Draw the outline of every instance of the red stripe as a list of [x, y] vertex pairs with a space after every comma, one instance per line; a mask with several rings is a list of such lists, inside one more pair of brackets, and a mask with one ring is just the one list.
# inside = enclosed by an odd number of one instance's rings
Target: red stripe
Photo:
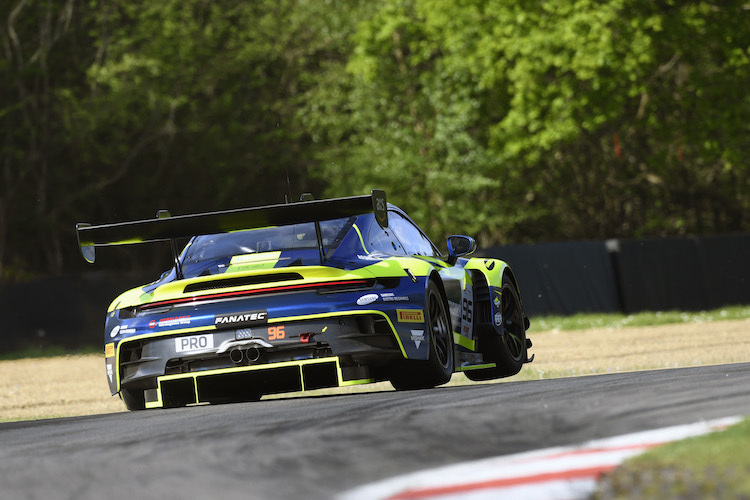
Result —
[[365, 280], [349, 280], [347, 281], [342, 281], [318, 283], [311, 283], [281, 286], [261, 288], [262, 289], [247, 290], [204, 295], [156, 302], [143, 305], [140, 309], [148, 309], [168, 305], [190, 302], [199, 302], [224, 298], [251, 295], [263, 293], [278, 292], [303, 289], [316, 288], [321, 288], [344, 285], [363, 285], [368, 282]]
[[[570, 456], [574, 456], [612, 452], [634, 450], [648, 449], [666, 444], [666, 442], [654, 442], [656, 443], [635, 444], [612, 447], [579, 449], [553, 454], [543, 456], [544, 460], [563, 458]], [[515, 461], [512, 463], [521, 463], [540, 460], [540, 457], [530, 457]]]
[[[617, 466], [612, 465], [581, 469], [575, 469], [557, 472], [492, 480], [481, 482], [417, 490], [410, 490], [391, 497], [387, 500], [414, 499], [487, 489], [517, 486], [542, 482], [558, 480], [569, 480], [590, 477], [595, 477], [604, 472], [611, 470]], [[665, 444], [661, 442], [659, 443], [637, 444], [606, 448], [597, 448], [573, 450], [561, 453], [544, 456], [544, 460], [564, 458], [565, 457], [597, 453], [647, 449]], [[530, 457], [524, 460], [513, 461], [517, 464], [529, 461], [538, 461], [541, 457]]]
[[[494, 489], [512, 487], [555, 481], [564, 481], [580, 479], [596, 479], [603, 473], [615, 469], [618, 464], [608, 465], [538, 474], [529, 476], [514, 477], [448, 486], [410, 490], [391, 496], [387, 500], [421, 499], [445, 495], [465, 493], [485, 489]], [[515, 464], [570, 456], [631, 450], [645, 450], [666, 444], [666, 442], [656, 442], [600, 448], [580, 449], [538, 457], [530, 457], [512, 462]], [[730, 426], [715, 426], [714, 430], [726, 428]]]
[[469, 492], [478, 490], [519, 486], [528, 484], [560, 480], [570, 480], [586, 478], [595, 478], [603, 473], [614, 469], [616, 465], [609, 465], [540, 474], [530, 476], [506, 478], [466, 484], [407, 491], [388, 498], [388, 500], [398, 500], [428, 498], [437, 496]]

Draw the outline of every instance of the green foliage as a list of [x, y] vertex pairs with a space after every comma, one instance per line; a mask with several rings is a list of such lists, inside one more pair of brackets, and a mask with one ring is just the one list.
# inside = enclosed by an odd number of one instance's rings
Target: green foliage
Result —
[[[146, 183], [136, 193], [143, 192], [180, 212], [281, 202], [287, 190], [287, 173], [294, 180], [296, 189], [308, 187], [301, 175], [308, 166], [307, 142], [295, 119], [299, 93], [308, 83], [317, 62], [335, 41], [320, 28], [323, 23], [315, 18], [320, 9], [304, 2], [208, 2], [199, 0], [159, 2], [116, 2], [98, 26], [101, 53], [106, 55], [87, 69], [88, 90], [83, 99], [83, 113], [75, 115], [91, 127], [85, 150], [97, 147], [94, 157], [106, 160], [119, 182]], [[123, 192], [119, 200], [123, 206], [134, 193]], [[110, 197], [102, 202], [102, 211], [113, 204]]]
[[481, 113], [472, 94], [471, 75], [441, 71], [442, 60], [434, 56], [441, 42], [423, 21], [423, 14], [411, 2], [389, 2], [366, 22], [360, 24], [354, 39], [356, 46], [348, 62], [337, 66], [337, 86], [317, 89], [308, 96], [308, 102], [314, 103], [316, 113], [307, 113], [309, 128], [318, 131], [318, 138], [333, 145], [331, 149], [324, 149], [319, 156], [321, 164], [319, 174], [326, 178], [332, 195], [366, 191], [370, 187], [386, 187], [389, 198], [404, 208], [433, 236], [458, 230], [480, 233], [488, 226], [484, 207], [498, 199], [499, 181], [489, 176], [493, 160], [471, 131]]
[[[459, 231], [477, 236], [481, 244], [568, 239], [716, 233], [750, 228], [750, 96], [745, 89], [750, 78], [750, 11], [745, 0], [716, 3], [632, 0], [561, 0], [531, 3], [517, 0], [399, 0], [340, 2], [304, 0], [261, 0], [245, 3], [199, 0], [175, 1], [13, 0], [0, 7], [0, 279], [82, 268], [73, 237], [73, 223], [150, 218], [157, 208], [169, 208], [175, 214], [278, 202], [307, 190], [339, 197], [382, 188], [437, 240]], [[122, 265], [157, 259], [155, 254]]]
[[[1, 12], [5, 59], [0, 64], [3, 78], [1, 110], [4, 182], [0, 188], [0, 277], [22, 276], [31, 271], [60, 272], [85, 266], [77, 255], [73, 230], [75, 221], [104, 222], [152, 217], [158, 208], [169, 208], [174, 214], [283, 202], [285, 193], [296, 196], [305, 191], [321, 191], [321, 181], [309, 180], [305, 172], [311, 166], [314, 146], [297, 116], [305, 90], [315, 84], [326, 63], [345, 53], [346, 37], [364, 2], [352, 2], [333, 10], [328, 2], [296, 0], [268, 0], [246, 3], [198, 0], [157, 2], [122, 0], [102, 2], [16, 0]], [[129, 267], [164, 261], [160, 248], [148, 254], [123, 252], [121, 257], [139, 256], [122, 264]]]
[[750, 102], [743, 83], [748, 81], [749, 14], [744, 2], [677, 4], [634, 0], [529, 2], [489, 0], [438, 1], [434, 0], [387, 1], [374, 17], [359, 25], [346, 79], [338, 93], [349, 93], [344, 117], [336, 106], [318, 125], [331, 128], [338, 144], [320, 157], [333, 193], [376, 183], [408, 199], [403, 201], [434, 234], [463, 227], [482, 236], [483, 242], [652, 235], [735, 230], [748, 226], [748, 161], [741, 152], [750, 150], [747, 131], [750, 115]]
[[746, 420], [725, 430], [660, 446], [628, 461], [601, 479], [593, 498], [687, 498], [691, 497], [710, 498], [746, 498], [750, 493], [750, 425], [750, 421]]
[[627, 315], [606, 313], [601, 314], [583, 313], [570, 316], [545, 316], [532, 318], [531, 325], [532, 331], [537, 332], [556, 330], [582, 330], [596, 328], [602, 328], [617, 329], [630, 327], [651, 326], [680, 323], [702, 323], [725, 320], [737, 320], [750, 318], [750, 307], [744, 306], [732, 306], [710, 311], [688, 312], [683, 311], [645, 312]]

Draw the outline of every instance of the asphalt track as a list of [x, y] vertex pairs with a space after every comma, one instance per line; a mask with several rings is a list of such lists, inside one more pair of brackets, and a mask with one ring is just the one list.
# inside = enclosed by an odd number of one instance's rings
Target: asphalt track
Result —
[[0, 424], [0, 497], [4, 499], [161, 498], [325, 499], [356, 486], [408, 472], [470, 460], [513, 453], [733, 415], [750, 415], [750, 363], [559, 379], [438, 388], [424, 391], [388, 392], [263, 401], [254, 403], [161, 410]]

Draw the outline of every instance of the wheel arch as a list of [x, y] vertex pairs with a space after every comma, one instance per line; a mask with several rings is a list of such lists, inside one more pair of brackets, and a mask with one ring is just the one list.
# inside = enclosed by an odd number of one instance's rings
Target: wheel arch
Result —
[[514, 287], [518, 295], [518, 299], [522, 302], [520, 290], [517, 280], [514, 273], [510, 267], [507, 265], [503, 271], [503, 277], [507, 275], [509, 279]]
[[434, 281], [438, 288], [445, 308], [448, 313], [447, 317], [451, 331], [453, 331], [454, 327], [453, 322], [451, 315], [448, 311], [450, 311], [449, 304], [447, 299], [447, 295], [444, 284], [442, 278], [436, 269], [433, 269], [428, 275], [425, 281], [425, 289], [426, 291], [429, 281]]
[[497, 287], [501, 286], [502, 276], [506, 269], [510, 269], [508, 264], [502, 260], [496, 259], [470, 258], [464, 267], [466, 270], [474, 270], [483, 274], [487, 281], [488, 285]]
[[[514, 288], [517, 295], [520, 307], [524, 309], [520, 288], [514, 272], [508, 263], [499, 259], [485, 258], [470, 258], [464, 267], [468, 270], [475, 270], [483, 274], [490, 287], [500, 288], [506, 276]], [[525, 324], [527, 330], [530, 324], [524, 312]]]
[[520, 290], [516, 276], [509, 264], [503, 260], [495, 259], [471, 258], [464, 267], [468, 270], [476, 270], [482, 273], [487, 280], [489, 286], [501, 287], [503, 278], [506, 274], [515, 288], [520, 300]]

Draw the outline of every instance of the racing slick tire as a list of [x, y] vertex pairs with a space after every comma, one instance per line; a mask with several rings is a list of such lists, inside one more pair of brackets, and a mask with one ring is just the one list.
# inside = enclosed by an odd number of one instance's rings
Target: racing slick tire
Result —
[[520, 371], [527, 358], [526, 322], [521, 303], [516, 287], [505, 273], [502, 277], [500, 310], [502, 317], [502, 332], [499, 336], [494, 328], [489, 328], [480, 333], [480, 350], [484, 354], [485, 360], [497, 364], [492, 368], [464, 371], [468, 379], [475, 381], [482, 381], [515, 375]]
[[416, 360], [404, 360], [399, 362], [392, 371], [389, 378], [391, 383], [396, 390], [426, 389], [446, 383], [450, 380], [454, 369], [454, 348], [451, 324], [446, 309], [445, 302], [439, 287], [430, 279], [426, 292], [426, 313], [425, 322], [429, 337], [429, 357], [426, 361]]

